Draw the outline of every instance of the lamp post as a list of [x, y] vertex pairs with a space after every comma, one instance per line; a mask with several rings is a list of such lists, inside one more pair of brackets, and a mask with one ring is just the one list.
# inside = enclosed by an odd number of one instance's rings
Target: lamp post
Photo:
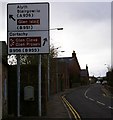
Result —
[[[50, 57], [48, 53], [48, 100], [50, 96]], [[53, 29], [48, 29], [51, 30], [63, 30], [63, 28], [51, 28]], [[50, 38], [49, 37], [49, 39], [50, 39]]]
[[52, 30], [63, 30], [63, 28], [51, 28], [53, 29], [49, 29]]
[[[41, 110], [42, 112], [41, 107], [41, 103], [42, 105], [41, 100], [41, 53], [39, 56], [39, 71], [38, 69], [39, 73], [39, 79], [38, 83], [39, 87], [38, 86], [39, 91], [38, 89], [39, 92], [38, 94], [39, 102], [39, 116], [41, 116]], [[48, 98], [49, 100], [50, 92], [50, 59], [49, 61], [50, 57], [49, 59], [49, 53], [47, 57], [48, 59]], [[53, 29], [45, 30], [38, 30], [40, 31], [44, 31], [57, 30], [63, 30], [63, 28], [51, 28]], [[50, 35], [49, 38], [50, 40]]]
[[[56, 78], [57, 88], [57, 92], [58, 94], [59, 82], [59, 77], [58, 79], [59, 73], [59, 66], [58, 59], [56, 59], [57, 64], [56, 65]], [[62, 53], [66, 51], [60, 51]]]

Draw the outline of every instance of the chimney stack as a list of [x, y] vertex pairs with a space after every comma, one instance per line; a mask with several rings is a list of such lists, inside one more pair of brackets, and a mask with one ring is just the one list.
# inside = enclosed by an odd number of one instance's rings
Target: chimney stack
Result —
[[88, 65], [86, 63], [86, 70], [88, 70]]
[[73, 49], [72, 58], [76, 58], [76, 54], [74, 50]]

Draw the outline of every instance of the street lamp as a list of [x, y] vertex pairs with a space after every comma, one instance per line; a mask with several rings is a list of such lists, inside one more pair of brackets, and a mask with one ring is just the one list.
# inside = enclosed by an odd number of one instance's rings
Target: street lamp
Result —
[[51, 28], [53, 29], [48, 29], [51, 30], [63, 30], [63, 28]]
[[[49, 100], [50, 92], [50, 58], [48, 53], [48, 98]], [[63, 28], [51, 28], [53, 29], [48, 29], [51, 30], [63, 30]]]
[[[41, 53], [39, 56], [39, 71], [38, 69], [39, 73], [39, 82], [38, 80], [39, 84], [38, 82], [39, 86], [39, 96], [38, 94], [39, 98], [39, 116], [41, 116]], [[48, 61], [48, 98], [49, 100], [50, 92], [50, 66], [49, 53], [47, 57]], [[57, 30], [63, 30], [63, 28], [51, 28], [53, 29], [45, 30], [38, 30], [40, 31], [44, 31]], [[49, 38], [50, 40], [50, 35]]]
[[[57, 62], [56, 67], [56, 78], [57, 82], [56, 80], [57, 84], [57, 92], [58, 94], [59, 82], [59, 77], [58, 79], [59, 73], [59, 65], [57, 57], [56, 59], [56, 64]], [[63, 51], [58, 51], [62, 53], [66, 51], [61, 50]]]

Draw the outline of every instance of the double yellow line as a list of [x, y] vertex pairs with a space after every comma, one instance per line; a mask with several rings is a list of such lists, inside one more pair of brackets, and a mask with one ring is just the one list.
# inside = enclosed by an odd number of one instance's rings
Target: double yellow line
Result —
[[67, 106], [73, 115], [76, 120], [81, 120], [80, 116], [70, 103], [68, 102], [64, 96], [61, 96], [61, 97], [63, 101]]

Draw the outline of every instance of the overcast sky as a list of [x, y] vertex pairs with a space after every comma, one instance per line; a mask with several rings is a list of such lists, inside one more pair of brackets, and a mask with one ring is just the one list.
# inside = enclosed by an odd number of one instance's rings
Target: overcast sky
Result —
[[[59, 52], [59, 57], [70, 57], [72, 53], [73, 50], [75, 50], [79, 63], [82, 69], [84, 69], [87, 63], [89, 70], [90, 75], [101, 76], [105, 75], [108, 66], [111, 66], [111, 4], [110, 0], [100, 0], [93, 0], [89, 2], [85, 0], [82, 0], [82, 2], [78, 2], [77, 0], [72, 0], [71, 2], [64, 0], [66, 1], [57, 0], [57, 2], [51, 0], [50, 3], [50, 28], [56, 28], [61, 27], [65, 28], [61, 31], [53, 30], [51, 30], [50, 35], [51, 39], [50, 40], [51, 43], [55, 45], [56, 48], [60, 46], [59, 51], [65, 50], [64, 51], [66, 52], [63, 53]], [[3, 1], [1, 0], [0, 9], [0, 18], [2, 18], [2, 22], [0, 22], [0, 40], [5, 40], [6, 42], [7, 34], [6, 29], [7, 25], [6, 14], [6, 8], [7, 0]], [[37, 2], [39, 1], [25, 0], [24, 1], [24, 2], [28, 1], [33, 2]], [[8, 0], [8, 2], [15, 2], [15, 0]], [[23, 0], [16, 0], [16, 2], [23, 2]]]

